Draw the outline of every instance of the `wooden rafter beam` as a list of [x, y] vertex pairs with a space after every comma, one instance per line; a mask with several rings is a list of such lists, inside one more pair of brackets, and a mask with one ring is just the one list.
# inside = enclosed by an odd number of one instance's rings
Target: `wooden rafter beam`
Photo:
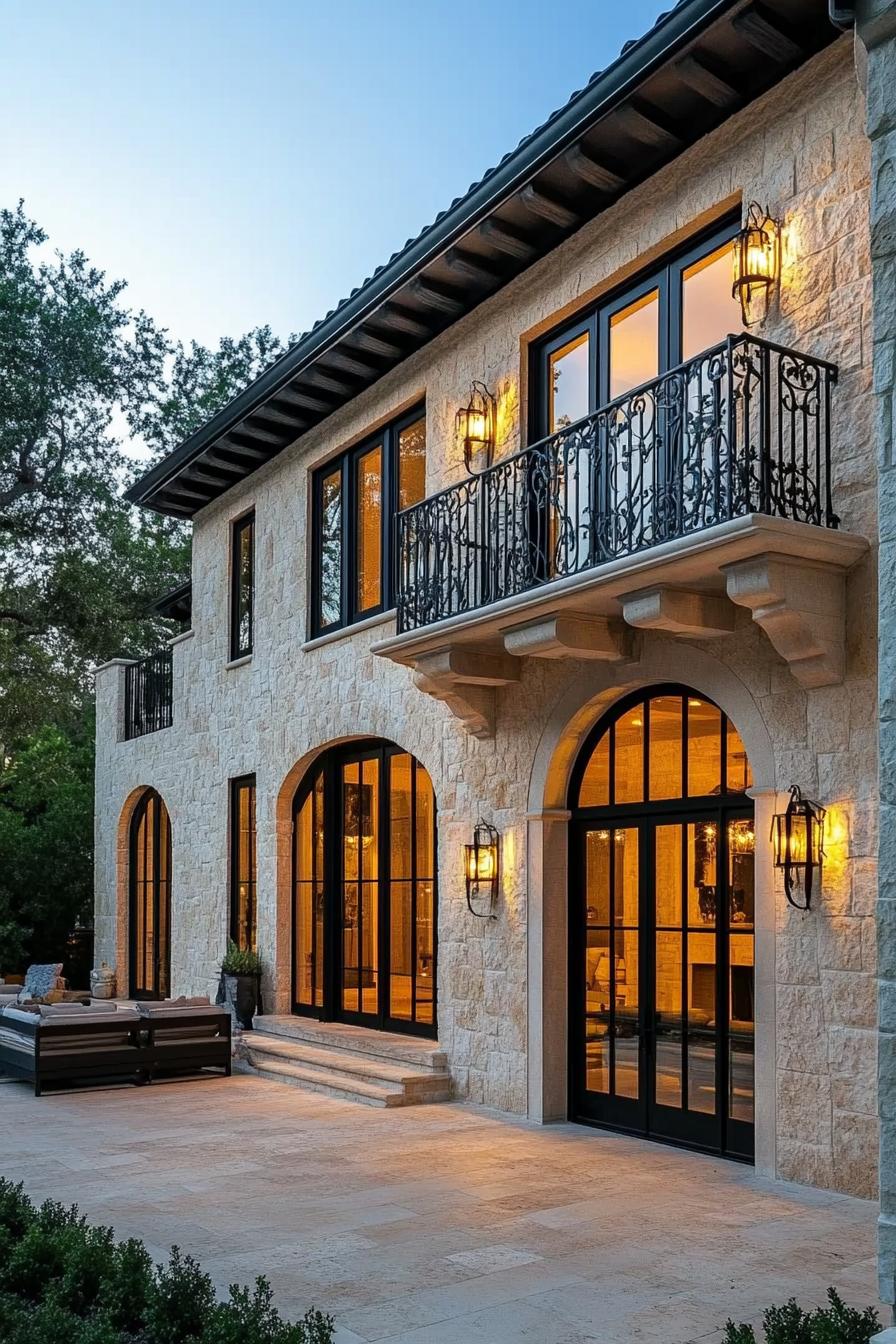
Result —
[[573, 173], [582, 180], [601, 191], [610, 194], [617, 194], [625, 186], [625, 179], [619, 174], [595, 159], [580, 144], [571, 147], [564, 156], [566, 164]]
[[578, 222], [579, 217], [574, 210], [554, 196], [547, 193], [530, 183], [522, 188], [519, 198], [524, 207], [532, 213], [562, 228], [571, 228]]
[[496, 249], [522, 261], [530, 261], [536, 254], [538, 249], [534, 243], [509, 226], [492, 218], [484, 221], [479, 227], [480, 235]]

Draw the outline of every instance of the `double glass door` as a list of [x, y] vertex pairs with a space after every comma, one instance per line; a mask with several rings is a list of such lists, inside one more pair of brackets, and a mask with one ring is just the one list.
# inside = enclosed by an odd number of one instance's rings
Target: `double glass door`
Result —
[[740, 735], [716, 705], [685, 687], [671, 686], [630, 696], [596, 729], [577, 766], [573, 784], [570, 868], [570, 1117], [747, 1159], [752, 1156], [754, 1091], [754, 834], [750, 768]]
[[753, 946], [753, 809], [714, 809], [652, 817], [630, 817], [620, 826], [581, 826], [578, 835], [584, 941], [580, 966], [580, 1052], [574, 1084], [573, 1109], [580, 1117], [741, 1157], [752, 1157], [754, 1013]]
[[378, 1028], [435, 1036], [436, 912], [436, 854], [435, 801], [429, 775], [414, 757], [386, 743], [329, 752], [296, 795], [294, 830], [295, 923], [294, 936], [294, 1011]]
[[[556, 577], [658, 542], [681, 526], [676, 513], [707, 491], [713, 502], [722, 424], [720, 362], [698, 358], [743, 327], [740, 309], [731, 291], [735, 221], [676, 254], [540, 343], [533, 351], [531, 442], [558, 435], [549, 451], [550, 463], [533, 465], [532, 474], [545, 498], [543, 577]], [[626, 396], [684, 362], [690, 362], [674, 383]], [[579, 425], [584, 417], [616, 403], [599, 424]], [[715, 521], [702, 510], [698, 522]]]

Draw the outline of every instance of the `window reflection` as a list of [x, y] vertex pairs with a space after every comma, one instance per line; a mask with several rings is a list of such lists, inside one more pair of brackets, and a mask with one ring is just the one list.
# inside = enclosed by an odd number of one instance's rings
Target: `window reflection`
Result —
[[657, 290], [652, 291], [612, 316], [610, 320], [609, 393], [611, 401], [628, 391], [656, 377], [659, 372], [659, 294]]
[[323, 628], [339, 622], [341, 611], [342, 558], [342, 469], [337, 469], [320, 480], [320, 556], [319, 623]]
[[743, 325], [739, 302], [732, 295], [733, 254], [734, 242], [729, 242], [686, 268], [682, 275], [682, 360], [688, 360], [724, 340], [727, 335], [741, 332]]
[[357, 465], [357, 501], [357, 608], [361, 613], [379, 605], [381, 601], [382, 514], [382, 447], [378, 445], [358, 458]]
[[575, 338], [548, 357], [548, 398], [549, 402], [548, 433], [553, 433], [566, 427], [588, 414], [591, 408], [589, 398], [590, 343], [587, 332]]
[[400, 511], [422, 500], [425, 495], [426, 461], [426, 421], [424, 416], [401, 429], [399, 433], [398, 458], [398, 505]]

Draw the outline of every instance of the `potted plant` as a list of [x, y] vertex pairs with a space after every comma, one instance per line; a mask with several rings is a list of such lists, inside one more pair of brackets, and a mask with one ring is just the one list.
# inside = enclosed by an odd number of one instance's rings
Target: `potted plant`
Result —
[[260, 961], [256, 952], [241, 948], [231, 939], [221, 966], [221, 979], [218, 1001], [228, 1007], [236, 1022], [244, 1029], [251, 1029], [254, 1015], [260, 1010]]

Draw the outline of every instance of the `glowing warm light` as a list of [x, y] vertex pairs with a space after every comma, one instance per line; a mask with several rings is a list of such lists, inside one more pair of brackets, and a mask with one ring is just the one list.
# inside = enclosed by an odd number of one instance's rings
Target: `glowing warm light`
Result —
[[[464, 866], [467, 904], [470, 912], [478, 917], [496, 918], [491, 909], [498, 894], [499, 864], [498, 831], [489, 824], [480, 821], [474, 829], [473, 841], [464, 846]], [[488, 898], [489, 908], [485, 911], [474, 908], [473, 899], [484, 895]]]
[[754, 201], [749, 208], [746, 223], [736, 237], [734, 251], [734, 271], [732, 295], [740, 301], [744, 323], [748, 327], [765, 316], [772, 287], [780, 275], [781, 224]]
[[[810, 909], [814, 874], [820, 874], [824, 857], [825, 809], [803, 797], [798, 786], [791, 786], [789, 802], [785, 812], [775, 815], [773, 822], [773, 834], [776, 866], [783, 869], [785, 893], [790, 904], [805, 910]], [[793, 897], [796, 886], [802, 887], [803, 900], [802, 904]]]
[[494, 396], [483, 382], [473, 380], [470, 399], [467, 405], [458, 410], [455, 419], [457, 431], [462, 439], [465, 463], [468, 471], [482, 471], [491, 465], [495, 444], [497, 403]]

